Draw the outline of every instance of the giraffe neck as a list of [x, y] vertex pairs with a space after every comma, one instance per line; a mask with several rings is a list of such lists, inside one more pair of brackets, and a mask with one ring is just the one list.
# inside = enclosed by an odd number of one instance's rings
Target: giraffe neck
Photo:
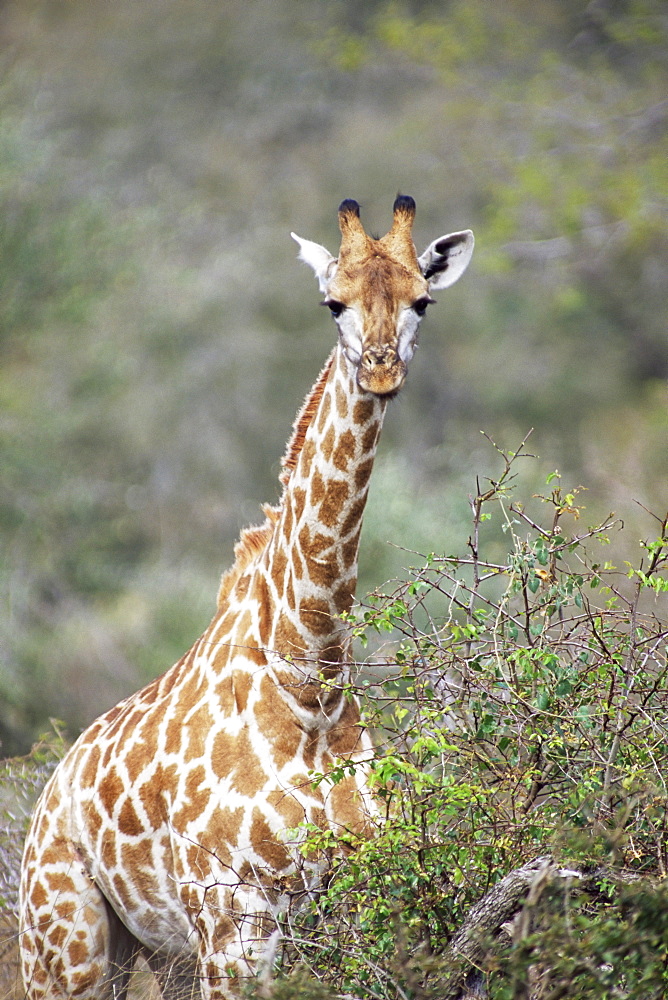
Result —
[[359, 538], [374, 458], [387, 400], [358, 388], [355, 369], [339, 345], [330, 359], [324, 389], [306, 430], [301, 447], [287, 479], [280, 512], [262, 560], [262, 587], [266, 587], [273, 611], [264, 624], [260, 621], [261, 640], [265, 648], [302, 665], [302, 669], [322, 671], [329, 676], [337, 672], [346, 654], [340, 615], [350, 609], [355, 595]]

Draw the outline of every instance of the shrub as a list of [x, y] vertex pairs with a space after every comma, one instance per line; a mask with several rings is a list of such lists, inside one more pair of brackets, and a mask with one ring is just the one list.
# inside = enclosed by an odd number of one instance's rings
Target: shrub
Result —
[[[328, 891], [312, 903], [310, 914], [286, 927], [291, 963], [298, 957], [322, 981], [356, 997], [459, 997], [466, 981], [484, 980], [490, 997], [645, 997], [665, 995], [668, 940], [665, 901], [668, 729], [665, 707], [666, 655], [667, 517], [650, 516], [657, 537], [642, 542], [638, 566], [615, 567], [606, 557], [610, 538], [623, 527], [612, 516], [596, 526], [583, 527], [582, 489], [566, 491], [557, 472], [547, 477], [546, 490], [523, 504], [513, 494], [517, 461], [525, 455], [524, 442], [516, 454], [499, 450], [503, 472], [471, 497], [472, 527], [464, 555], [424, 555], [407, 580], [374, 594], [348, 621], [362, 646], [378, 635], [393, 643], [368, 658], [359, 684], [368, 722], [378, 734], [369, 773], [384, 814], [372, 839], [343, 845], [331, 834], [312, 829], [305, 850], [338, 854]], [[355, 763], [341, 759], [329, 774], [312, 774], [314, 782], [336, 783]]]

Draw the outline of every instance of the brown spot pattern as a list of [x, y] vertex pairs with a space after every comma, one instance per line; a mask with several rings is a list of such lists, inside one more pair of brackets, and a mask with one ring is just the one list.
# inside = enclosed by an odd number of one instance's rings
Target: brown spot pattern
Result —
[[118, 873], [112, 880], [114, 888], [125, 910], [130, 913], [134, 911], [137, 907], [134, 897], [131, 890], [122, 876]]
[[344, 391], [340, 383], [337, 381], [335, 390], [336, 400], [336, 408], [339, 418], [343, 420], [348, 416], [348, 402]]
[[237, 711], [241, 713], [246, 709], [249, 693], [252, 686], [252, 679], [250, 675], [244, 671], [238, 670], [232, 674], [234, 697]]
[[293, 505], [291, 499], [288, 498], [284, 504], [283, 511], [282, 532], [286, 541], [289, 541], [291, 535], [293, 522]]
[[320, 506], [319, 519], [327, 528], [334, 528], [338, 520], [343, 507], [347, 500], [349, 495], [349, 488], [347, 483], [343, 480], [331, 480], [327, 485], [326, 491]]
[[265, 652], [253, 644], [252, 636], [248, 641], [250, 644], [244, 643], [241, 647], [241, 651], [245, 657], [255, 664], [262, 666], [266, 666], [267, 662], [267, 658]]
[[321, 452], [326, 462], [330, 461], [335, 444], [336, 438], [335, 428], [330, 424], [321, 444]]
[[150, 870], [153, 868], [153, 862], [150, 841], [146, 840], [142, 840], [137, 843], [127, 843], [122, 845], [120, 853], [121, 861], [126, 870], [135, 871], [144, 868]]
[[362, 835], [365, 831], [366, 825], [365, 817], [360, 807], [360, 794], [353, 778], [346, 778], [338, 784], [333, 786], [329, 795], [331, 812], [336, 818], [336, 823], [346, 830]]
[[48, 941], [57, 948], [61, 948], [65, 940], [69, 935], [65, 928], [61, 925], [57, 925], [51, 929], [47, 936]]
[[119, 743], [126, 743], [129, 736], [136, 736], [140, 725], [143, 721], [145, 717], [145, 712], [136, 710], [131, 712], [126, 713], [123, 723], [122, 729], [119, 735]]
[[361, 442], [363, 454], [364, 453], [372, 451], [376, 446], [380, 430], [380, 422], [375, 421], [364, 431]]
[[125, 789], [122, 781], [115, 770], [113, 769], [107, 773], [101, 781], [98, 788], [98, 794], [104, 808], [109, 816], [113, 814], [114, 807], [118, 799]]
[[313, 440], [310, 439], [305, 441], [302, 450], [300, 458], [301, 471], [304, 477], [308, 478], [310, 474], [312, 464], [316, 454], [316, 448]]
[[204, 757], [206, 737], [213, 725], [213, 719], [207, 705], [203, 703], [189, 719], [187, 729], [188, 741], [183, 760], [187, 764], [193, 760]]
[[281, 612], [275, 631], [273, 645], [277, 653], [283, 656], [290, 656], [297, 655], [305, 651], [306, 647], [304, 636], [297, 629], [288, 615]]
[[94, 744], [89, 750], [86, 762], [81, 773], [80, 781], [82, 788], [88, 788], [93, 787], [97, 775], [101, 752], [99, 745]]
[[106, 828], [102, 835], [100, 852], [104, 866], [108, 869], [113, 869], [116, 865], [117, 861], [116, 840], [116, 832]]
[[268, 804], [273, 807], [285, 822], [286, 828], [291, 829], [296, 827], [307, 817], [304, 808], [292, 794], [283, 790], [276, 790], [269, 793], [267, 800]]
[[288, 560], [285, 550], [282, 545], [278, 544], [275, 549], [270, 571], [272, 579], [276, 587], [280, 590], [285, 576]]
[[341, 436], [332, 456], [332, 460], [335, 467], [340, 471], [345, 472], [350, 462], [354, 459], [356, 450], [356, 444], [355, 437], [349, 429], [346, 429]]
[[57, 893], [74, 892], [75, 888], [74, 882], [70, 876], [61, 872], [46, 872], [46, 878], [49, 889], [53, 892]]
[[197, 765], [188, 775], [185, 784], [185, 801], [179, 810], [173, 814], [173, 822], [176, 829], [184, 829], [199, 817], [208, 803], [211, 793], [206, 786], [199, 788], [207, 779], [205, 768], [201, 765]]
[[367, 497], [366, 493], [359, 497], [352, 503], [341, 527], [341, 536], [346, 537], [360, 522], [364, 512]]
[[76, 905], [73, 901], [62, 901], [57, 904], [55, 908], [55, 912], [58, 917], [65, 920], [70, 921], [72, 920], [78, 907]]
[[185, 712], [185, 703], [178, 704], [178, 702], [172, 714], [168, 717], [165, 732], [165, 752], [169, 755], [174, 755], [178, 754], [180, 750], [183, 730], [183, 719]]
[[309, 577], [313, 584], [322, 587], [329, 587], [335, 582], [338, 577], [338, 562], [335, 558], [324, 561], [320, 561], [311, 558], [307, 558], [307, 568]]
[[333, 595], [333, 599], [336, 610], [339, 614], [349, 611], [354, 598], [354, 583], [348, 582], [338, 588]]
[[331, 393], [327, 389], [323, 395], [323, 401], [320, 407], [320, 413], [317, 426], [318, 433], [321, 439], [329, 416], [329, 414], [331, 407]]
[[268, 647], [271, 633], [271, 627], [274, 614], [274, 603], [270, 593], [266, 580], [262, 574], [258, 573], [255, 578], [252, 596], [257, 603], [259, 618], [258, 622], [260, 645], [264, 647]]
[[47, 903], [49, 898], [43, 885], [39, 882], [35, 882], [30, 895], [30, 901], [35, 909], [39, 909]]
[[353, 565], [356, 561], [359, 545], [361, 529], [361, 523], [358, 529], [342, 547], [342, 552], [344, 567], [347, 568]]
[[280, 872], [290, 865], [290, 857], [284, 845], [277, 842], [266, 819], [256, 806], [252, 814], [250, 837], [252, 846], [260, 857], [276, 872]]
[[135, 837], [145, 832], [143, 825], [137, 814], [131, 798], [127, 796], [121, 808], [118, 819], [118, 829], [120, 833], [129, 836]]
[[317, 556], [332, 548], [335, 542], [333, 536], [329, 534], [325, 534], [321, 532], [317, 532], [310, 541], [309, 547], [310, 551], [310, 555]]
[[306, 501], [306, 492], [303, 488], [295, 487], [292, 494], [295, 521], [299, 522], [303, 514]]
[[96, 839], [102, 826], [103, 820], [99, 812], [93, 803], [88, 803], [86, 810], [86, 815], [88, 827], [91, 832], [93, 839]]
[[369, 458], [359, 465], [355, 473], [355, 488], [358, 491], [365, 487], [368, 483], [370, 479], [374, 462], [374, 458]]
[[223, 950], [224, 946], [234, 935], [235, 930], [234, 925], [231, 919], [225, 916], [219, 916], [216, 921], [212, 937], [212, 944]]
[[131, 743], [129, 749], [125, 754], [124, 761], [129, 780], [132, 785], [136, 783], [141, 773], [145, 770], [147, 761], [151, 759], [151, 753], [146, 743], [140, 740], [136, 742]]
[[233, 787], [240, 792], [252, 797], [265, 785], [267, 775], [252, 747], [248, 731], [245, 727], [236, 737], [223, 730], [218, 733], [214, 741], [211, 763], [214, 772], [220, 779], [229, 778]]
[[233, 809], [226, 806], [220, 806], [214, 811], [206, 829], [206, 843], [213, 845], [228, 845], [232, 847], [236, 846], [244, 816], [244, 810], [241, 806]]
[[334, 624], [332, 613], [328, 602], [326, 601], [314, 598], [303, 599], [300, 605], [299, 612], [301, 621], [313, 634], [321, 636], [327, 635], [332, 631]]
[[359, 426], [366, 424], [367, 422], [372, 416], [374, 412], [374, 400], [369, 398], [369, 399], [358, 400], [355, 404], [353, 410], [353, 422]]
[[320, 473], [316, 471], [311, 480], [310, 486], [309, 497], [310, 504], [312, 508], [318, 507], [322, 502], [325, 495], [326, 489], [325, 481]]
[[[223, 715], [229, 715], [233, 709], [234, 703], [233, 681], [231, 675], [226, 673], [215, 687], [215, 695]], [[186, 760], [194, 759], [195, 756], [202, 756], [201, 752], [199, 755], [194, 754]]]
[[358, 749], [361, 735], [359, 708], [355, 702], [347, 701], [338, 723], [329, 734], [327, 742], [329, 749], [334, 756], [343, 757], [349, 757]]
[[176, 785], [178, 773], [177, 764], [172, 764], [167, 767], [159, 763], [156, 768], [155, 772], [139, 789], [139, 796], [150, 825], [153, 829], [157, 829], [164, 820], [165, 812], [165, 804], [164, 793], [169, 791], [169, 798], [172, 798]]
[[292, 580], [292, 577], [289, 577], [287, 583], [285, 590], [285, 602], [287, 603], [287, 607], [291, 610], [295, 610], [295, 597], [294, 588]]
[[260, 698], [255, 706], [254, 712], [259, 731], [263, 733], [269, 744], [274, 762], [280, 769], [297, 755], [302, 735], [301, 731], [291, 710], [274, 686], [268, 677], [263, 677], [260, 689]]
[[88, 958], [88, 949], [81, 942], [73, 941], [68, 945], [67, 952], [69, 961], [74, 965], [80, 965], [85, 963]]

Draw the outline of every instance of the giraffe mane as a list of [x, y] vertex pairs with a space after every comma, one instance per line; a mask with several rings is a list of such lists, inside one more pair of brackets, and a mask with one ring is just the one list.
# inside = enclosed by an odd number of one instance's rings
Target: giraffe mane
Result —
[[218, 609], [227, 600], [234, 586], [253, 559], [264, 551], [272, 537], [274, 526], [280, 515], [281, 508], [265, 504], [262, 509], [266, 516], [264, 523], [260, 525], [246, 527], [241, 531], [239, 539], [234, 547], [235, 562], [222, 576], [217, 598]]
[[[234, 549], [235, 562], [222, 576], [217, 599], [218, 609], [227, 600], [234, 586], [250, 563], [265, 550], [271, 539], [274, 529], [282, 510], [282, 499], [278, 506], [263, 504], [262, 510], [266, 517], [264, 524], [243, 528]], [[282, 468], [279, 479], [285, 490], [291, 474], [297, 464], [305, 439], [307, 431], [314, 417], [324, 393], [325, 388], [336, 354], [335, 349], [331, 354], [302, 405], [293, 424], [293, 430], [281, 462]]]
[[314, 417], [324, 393], [325, 388], [335, 357], [335, 349], [330, 355], [305, 400], [294, 421], [292, 434], [287, 444], [285, 453], [281, 461], [282, 469], [279, 478], [284, 487], [288, 484], [290, 476], [298, 461], [308, 429]]

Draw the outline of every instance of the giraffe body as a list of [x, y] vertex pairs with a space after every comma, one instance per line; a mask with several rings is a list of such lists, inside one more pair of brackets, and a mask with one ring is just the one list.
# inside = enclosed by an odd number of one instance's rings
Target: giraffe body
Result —
[[[283, 494], [278, 507], [265, 507], [266, 523], [244, 531], [235, 551], [235, 565], [222, 577], [217, 612], [205, 633], [173, 668], [96, 720], [74, 745], [49, 781], [35, 810], [24, 852], [21, 903], [21, 945], [24, 982], [29, 999], [124, 997], [133, 960], [142, 952], [156, 972], [164, 997], [190, 996], [193, 989], [209, 1000], [237, 995], [240, 980], [254, 972], [280, 915], [318, 888], [323, 860], [306, 860], [299, 851], [300, 825], [308, 822], [340, 834], [366, 835], [373, 821], [373, 807], [362, 765], [372, 751], [355, 699], [346, 694], [349, 654], [338, 616], [351, 608], [356, 584], [359, 536], [375, 452], [388, 399], [402, 385], [430, 291], [451, 284], [465, 268], [472, 251], [472, 234], [461, 232], [434, 242], [418, 261], [410, 235], [415, 203], [399, 196], [392, 229], [382, 240], [371, 240], [362, 229], [357, 203], [345, 201], [338, 212], [343, 244], [337, 261], [321, 246], [298, 238], [302, 258], [312, 265], [339, 328], [339, 341], [301, 409], [282, 465]], [[360, 764], [338, 784], [312, 786], [310, 772], [325, 772], [340, 757]]]

